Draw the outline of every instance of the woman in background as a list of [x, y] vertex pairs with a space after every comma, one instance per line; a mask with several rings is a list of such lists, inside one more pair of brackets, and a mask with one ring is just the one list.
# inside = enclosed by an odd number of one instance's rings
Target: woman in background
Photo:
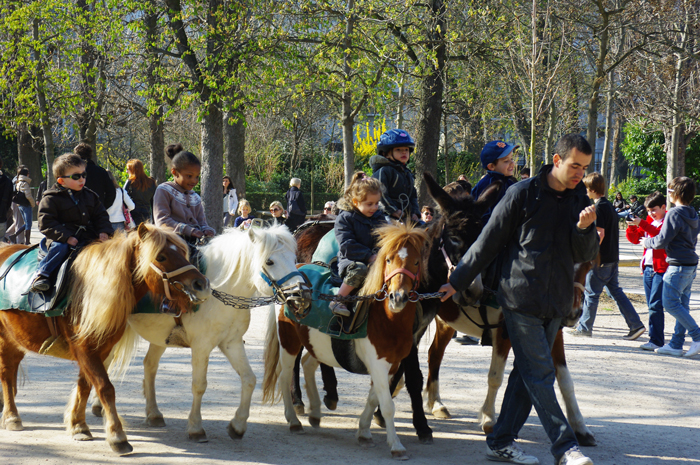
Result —
[[145, 174], [143, 163], [137, 159], [132, 159], [127, 162], [127, 167], [128, 179], [123, 188], [135, 204], [135, 208], [131, 211], [132, 219], [137, 226], [143, 222], [152, 222], [153, 199], [156, 189], [156, 183], [154, 179]]

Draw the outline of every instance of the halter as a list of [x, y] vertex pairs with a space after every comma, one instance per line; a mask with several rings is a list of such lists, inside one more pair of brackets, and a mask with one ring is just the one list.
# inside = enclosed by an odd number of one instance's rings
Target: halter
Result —
[[456, 267], [451, 261], [445, 249], [444, 244], [444, 240], [443, 236], [445, 228], [444, 224], [443, 226], [443, 230], [440, 237], [440, 247], [439, 249], [442, 253], [448, 268], [448, 279]]
[[[413, 273], [409, 270], [403, 267], [395, 269], [390, 273], [385, 275], [384, 280], [384, 284], [380, 292], [384, 292], [386, 297], [386, 285], [395, 275], [402, 274], [407, 276], [413, 280], [413, 286], [409, 293], [409, 299], [413, 302], [418, 301], [416, 290], [418, 286], [420, 279], [420, 266], [418, 269], [417, 273]], [[376, 299], [379, 300], [385, 300], [383, 299]]]
[[156, 273], [160, 274], [164, 287], [164, 292], [167, 299], [172, 300], [169, 288], [171, 284], [184, 293], [193, 301], [198, 300], [178, 281], [171, 282], [170, 278], [177, 276], [191, 270], [197, 270], [197, 268], [191, 264], [189, 264], [173, 271], [169, 272], [160, 269], [151, 262], [150, 266]]
[[[273, 289], [274, 297], [276, 297], [279, 304], [283, 304], [290, 300], [298, 301], [307, 299], [310, 300], [310, 284], [304, 274], [297, 270], [292, 271], [283, 277], [275, 281], [263, 270], [259, 274], [265, 282]], [[283, 284], [296, 276], [300, 276], [304, 282], [282, 287]], [[299, 297], [292, 296], [297, 293]]]

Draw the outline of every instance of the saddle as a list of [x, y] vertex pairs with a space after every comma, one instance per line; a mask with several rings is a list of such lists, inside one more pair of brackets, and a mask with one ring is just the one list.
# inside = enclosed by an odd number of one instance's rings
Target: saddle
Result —
[[370, 301], [358, 302], [355, 306], [353, 318], [347, 321], [331, 312], [328, 301], [319, 300], [320, 294], [337, 295], [342, 281], [337, 274], [337, 266], [332, 266], [337, 262], [338, 244], [332, 229], [321, 240], [312, 258], [313, 263], [304, 265], [299, 268], [300, 272], [304, 273], [312, 287], [312, 303], [308, 312], [304, 315], [298, 315], [286, 305], [284, 309], [285, 316], [291, 320], [300, 324], [311, 327], [332, 337], [345, 340], [363, 338], [367, 337], [367, 319]]

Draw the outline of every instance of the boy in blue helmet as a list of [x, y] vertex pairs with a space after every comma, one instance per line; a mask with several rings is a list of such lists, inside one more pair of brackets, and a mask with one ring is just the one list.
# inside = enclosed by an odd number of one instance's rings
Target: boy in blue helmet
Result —
[[401, 129], [391, 129], [381, 135], [377, 148], [378, 155], [372, 156], [370, 160], [370, 165], [373, 170], [373, 177], [379, 180], [385, 187], [385, 191], [382, 195], [381, 202], [383, 210], [394, 219], [410, 219], [414, 222], [420, 221], [420, 210], [417, 199], [417, 194], [414, 183], [415, 178], [406, 165], [415, 146], [414, 141], [406, 131]]
[[[472, 197], [476, 200], [487, 187], [496, 181], [501, 181], [502, 185], [496, 204], [503, 198], [507, 189], [518, 181], [513, 175], [514, 173], [515, 163], [513, 159], [513, 153], [519, 146], [497, 140], [489, 142], [485, 145], [480, 155], [481, 162], [484, 169], [487, 170], [487, 174], [480, 180], [472, 190]], [[485, 225], [492, 213], [495, 207], [495, 203], [482, 217], [483, 222]]]

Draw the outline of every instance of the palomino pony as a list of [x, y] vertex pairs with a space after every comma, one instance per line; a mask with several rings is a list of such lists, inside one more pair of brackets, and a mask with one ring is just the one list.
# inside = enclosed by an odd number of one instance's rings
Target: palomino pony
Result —
[[[129, 318], [129, 326], [150, 343], [148, 351], [144, 359], [144, 393], [146, 400], [146, 424], [158, 427], [165, 426], [163, 415], [158, 408], [156, 400], [155, 379], [160, 359], [168, 346], [191, 347], [193, 399], [187, 429], [190, 440], [206, 443], [207, 437], [202, 425], [201, 404], [207, 385], [207, 371], [210, 354], [215, 347], [219, 347], [241, 379], [240, 404], [227, 428], [229, 436], [234, 439], [242, 438], [246, 431], [252, 396], [257, 379], [251, 368], [245, 350], [243, 338], [250, 324], [251, 308], [231, 308], [218, 299], [209, 299], [195, 312], [182, 314], [178, 327], [175, 317], [161, 314], [136, 313]], [[230, 228], [200, 249], [212, 287], [219, 291], [245, 299], [257, 295], [268, 296], [277, 291], [280, 302], [297, 293], [306, 285], [303, 276], [296, 269], [295, 262], [296, 242], [285, 226], [276, 226], [269, 229], [252, 228], [247, 231]], [[93, 405], [93, 413], [99, 414], [100, 408], [98, 403]]]
[[[303, 345], [311, 355], [303, 364], [310, 405], [309, 420], [312, 426], [320, 426], [320, 399], [314, 378], [315, 371], [320, 362], [361, 374], [370, 374], [372, 382], [365, 409], [360, 417], [359, 428], [356, 435], [361, 444], [372, 443], [370, 428], [373, 413], [379, 403], [386, 416], [387, 441], [395, 458], [408, 459], [406, 450], [399, 439], [394, 426], [394, 406], [389, 387], [389, 375], [395, 372], [403, 359], [410, 351], [413, 344], [413, 328], [416, 310], [415, 302], [409, 300], [422, 277], [427, 273], [424, 250], [429, 244], [427, 232], [409, 225], [388, 225], [378, 229], [380, 250], [363, 286], [359, 291], [359, 295], [373, 295], [383, 288], [386, 298], [382, 301], [371, 300], [368, 313], [367, 337], [350, 340], [333, 339], [317, 330], [293, 322], [285, 316], [281, 308], [275, 326], [275, 314], [271, 311], [266, 341], [263, 401], [274, 401], [277, 381], [284, 400], [285, 416], [292, 432], [304, 432], [293, 406], [289, 387], [292, 380], [294, 362]], [[341, 365], [339, 359], [346, 361]]]
[[[79, 378], [65, 415], [67, 430], [75, 440], [90, 440], [92, 436], [85, 420], [85, 409], [90, 391], [93, 385], [105, 408], [106, 439], [112, 450], [121, 455], [132, 451], [116, 411], [115, 392], [104, 365], [104, 361], [123, 335], [130, 315], [137, 301], [150, 292], [158, 296], [168, 294], [178, 307], [188, 306], [190, 298], [197, 302], [204, 301], [211, 293], [207, 279], [188, 263], [187, 256], [188, 250], [184, 241], [172, 231], [142, 224], [137, 231], [129, 233], [117, 233], [113, 239], [103, 242], [96, 242], [83, 249], [72, 266], [70, 286], [70, 302], [63, 316], [48, 319], [43, 314], [29, 313], [14, 309], [0, 310], [0, 375], [3, 389], [4, 407], [0, 426], [15, 431], [23, 429], [14, 398], [17, 387], [18, 366], [27, 351], [39, 352], [43, 343], [53, 335], [62, 338], [70, 352], [64, 355], [75, 360], [79, 367]], [[119, 343], [116, 348], [121, 359], [128, 359], [127, 355], [134, 347], [135, 338], [125, 338], [131, 343]], [[5, 262], [10, 256], [26, 246], [0, 246], [0, 264]]]
[[[458, 307], [451, 299], [442, 304], [436, 320], [437, 330], [428, 355], [429, 374], [426, 386], [427, 406], [436, 418], [451, 418], [451, 415], [440, 399], [438, 374], [445, 350], [456, 330], [471, 336], [482, 338], [485, 331], [490, 331], [493, 344], [491, 363], [488, 375], [488, 388], [487, 395], [478, 415], [481, 428], [487, 434], [491, 432], [495, 423], [495, 401], [498, 390], [502, 384], [506, 362], [511, 347], [510, 340], [504, 337], [501, 308], [487, 306], [485, 322], [477, 307]], [[566, 364], [562, 331], [560, 328], [551, 351], [556, 373], [556, 378], [566, 407], [567, 417], [577, 437], [579, 444], [583, 446], [593, 446], [597, 444], [592, 433], [588, 428], [578, 406], [574, 390], [573, 380]], [[572, 326], [581, 314], [584, 285], [587, 272], [595, 265], [594, 261], [576, 265], [574, 272], [574, 304], [567, 325]]]

